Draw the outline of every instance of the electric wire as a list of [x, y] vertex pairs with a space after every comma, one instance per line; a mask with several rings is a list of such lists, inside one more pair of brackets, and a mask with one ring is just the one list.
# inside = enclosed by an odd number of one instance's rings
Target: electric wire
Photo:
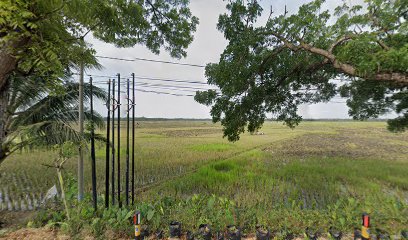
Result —
[[[138, 82], [134, 84], [137, 86], [147, 87], [156, 88], [160, 88], [172, 90], [188, 91], [192, 91], [194, 92], [198, 90], [209, 90], [220, 91], [217, 89], [208, 88], [204, 88], [189, 86], [174, 85], [162, 84], [155, 84], [144, 82]], [[95, 83], [100, 84], [106, 84], [106, 82], [100, 81], [95, 81]]]
[[[183, 89], [177, 89], [180, 87], [184, 87], [182, 86], [175, 86], [169, 85], [155, 84], [154, 83], [152, 87], [149, 83], [138, 83], [140, 84], [135, 86], [141, 86], [144, 88], [135, 88], [135, 91], [143, 92], [148, 93], [162, 94], [175, 96], [194, 97], [197, 90], [215, 90], [213, 89], [196, 89], [198, 88], [189, 89], [187, 86], [187, 89], [181, 88]], [[157, 90], [162, 90], [179, 91], [191, 93], [192, 94], [185, 94], [173, 92], [169, 92], [159, 91]], [[326, 103], [345, 103], [347, 102], [339, 101], [335, 101], [331, 100], [327, 102], [322, 102], [323, 104]], [[333, 99], [338, 100], [345, 99], [338, 95], [337, 95], [332, 98]], [[106, 83], [107, 82], [100, 81], [99, 82], [95, 82], [95, 84], [101, 85], [105, 85]], [[154, 90], [150, 89], [146, 89], [149, 88], [153, 88]], [[120, 93], [124, 93], [126, 92], [122, 92]]]
[[[169, 78], [150, 77], [142, 76], [135, 76], [135, 80], [136, 79], [144, 80], [157, 81], [167, 82], [180, 83], [199, 84], [208, 86], [208, 83], [202, 81], [192, 80], [184, 80], [173, 78], [175, 79]], [[104, 75], [98, 75], [88, 74], [87, 76], [91, 77], [102, 78], [113, 78], [117, 79], [118, 78], [114, 76]], [[125, 78], [127, 77], [121, 77], [121, 79], [127, 79], [131, 77]]]
[[95, 57], [105, 59], [123, 61], [132, 62], [141, 61], [158, 63], [162, 63], [167, 64], [184, 66], [193, 67], [203, 68], [206, 66], [204, 65], [188, 63], [183, 63], [170, 61], [158, 60], [143, 58], [138, 57], [134, 57], [131, 59], [115, 57], [111, 57], [107, 56], [96, 55]]

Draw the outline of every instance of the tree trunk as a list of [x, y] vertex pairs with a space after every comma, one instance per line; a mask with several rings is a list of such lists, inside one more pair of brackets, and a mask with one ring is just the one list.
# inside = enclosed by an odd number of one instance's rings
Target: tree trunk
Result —
[[16, 68], [17, 64], [17, 60], [12, 54], [9, 49], [15, 49], [16, 45], [20, 45], [18, 44], [13, 44], [9, 43], [11, 44], [4, 44], [0, 49], [0, 91], [3, 91], [5, 85], [7, 81], [9, 74]]
[[9, 84], [8, 79], [10, 74], [16, 69], [17, 65], [17, 60], [10, 50], [16, 49], [16, 47], [24, 45], [26, 43], [26, 39], [15, 43], [6, 43], [0, 47], [0, 165], [7, 156], [7, 148], [4, 144], [7, 133], [6, 124], [8, 117], [7, 109], [8, 107], [8, 90]]
[[4, 145], [5, 139], [7, 135], [6, 123], [8, 116], [7, 116], [8, 96], [7, 86], [8, 86], [7, 82], [6, 80], [1, 89], [0, 87], [0, 164], [3, 162], [7, 155], [7, 147]]
[[0, 165], [8, 155], [8, 149], [4, 144], [8, 129], [6, 124], [9, 119], [10, 115], [7, 110], [8, 106], [8, 94], [10, 82], [9, 78], [10, 74], [16, 70], [18, 66], [18, 61], [16, 57], [16, 53], [23, 50], [27, 48], [30, 41], [30, 37], [23, 37], [11, 40], [0, 45]]

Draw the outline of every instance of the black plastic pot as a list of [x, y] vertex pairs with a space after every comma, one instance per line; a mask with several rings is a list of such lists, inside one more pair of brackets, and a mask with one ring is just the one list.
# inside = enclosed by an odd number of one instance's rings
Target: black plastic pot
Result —
[[141, 239], [144, 239], [149, 237], [150, 236], [150, 232], [148, 226], [146, 225], [142, 225], [141, 228]]
[[171, 238], [180, 238], [181, 234], [181, 223], [176, 221], [172, 221], [169, 226], [169, 234]]
[[219, 231], [217, 231], [216, 236], [216, 240], [224, 240], [224, 236], [223, 232]]
[[194, 240], [195, 236], [195, 234], [190, 231], [187, 231], [186, 235], [186, 239], [189, 240]]
[[157, 230], [155, 233], [155, 238], [158, 239], [163, 239], [163, 230]]
[[355, 229], [354, 232], [354, 238], [352, 239], [357, 240], [361, 240], [362, 238], [361, 231], [357, 229]]
[[390, 237], [388, 233], [384, 231], [380, 230], [377, 229], [377, 236], [376, 234], [377, 240], [390, 240]]
[[402, 229], [401, 234], [402, 239], [403, 239], [407, 240], [408, 238], [408, 230], [403, 230]]
[[285, 235], [285, 240], [291, 240], [295, 238], [293, 237], [295, 237], [293, 233], [289, 232], [288, 231]]
[[315, 230], [310, 228], [306, 228], [306, 234], [309, 240], [317, 240], [318, 236], [318, 232]]
[[268, 229], [263, 226], [260, 225], [256, 226], [256, 239], [259, 240], [269, 240], [271, 239], [271, 235], [269, 229]]
[[241, 240], [241, 232], [240, 228], [239, 228], [234, 225], [229, 225], [228, 227], [227, 225], [226, 239], [229, 240]]
[[205, 240], [211, 240], [212, 236], [211, 230], [208, 224], [203, 224], [199, 225], [199, 230], [200, 238], [204, 239]]
[[333, 227], [330, 227], [329, 232], [333, 239], [334, 238], [336, 240], [341, 240], [342, 236], [342, 232], [337, 229]]

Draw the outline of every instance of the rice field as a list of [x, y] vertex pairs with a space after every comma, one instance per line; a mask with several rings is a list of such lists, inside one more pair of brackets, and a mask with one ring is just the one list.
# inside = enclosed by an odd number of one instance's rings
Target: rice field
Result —
[[[360, 213], [364, 211], [372, 213], [377, 225], [392, 230], [402, 229], [408, 225], [408, 133], [398, 134], [387, 132], [385, 122], [304, 122], [294, 130], [288, 128], [279, 123], [267, 122], [258, 135], [244, 134], [239, 142], [231, 143], [222, 138], [222, 130], [220, 126], [206, 121], [140, 121], [137, 126], [135, 142], [136, 178], [137, 200], [153, 202], [166, 196], [182, 200], [199, 194], [206, 196], [215, 195], [233, 200], [241, 212], [234, 215], [234, 223], [239, 225], [254, 224], [261, 221], [266, 224], [289, 228], [301, 228], [313, 224], [325, 226], [337, 224], [344, 228], [358, 224]], [[56, 171], [43, 165], [51, 164], [57, 153], [50, 151], [32, 151], [18, 153], [6, 160], [0, 167], [0, 210], [5, 211], [28, 210], [36, 208], [47, 190], [56, 183]], [[97, 151], [97, 166], [98, 192], [104, 194], [105, 145], [99, 143]], [[203, 216], [199, 214], [192, 216], [180, 211], [170, 214], [169, 219], [178, 219], [187, 223], [187, 227], [196, 228]], [[121, 161], [123, 166], [121, 176], [125, 176], [124, 171], [126, 151], [125, 123], [122, 123], [121, 144]], [[72, 158], [66, 163], [64, 171], [65, 176], [76, 176], [76, 158]], [[87, 157], [86, 166], [86, 190], [90, 193], [90, 161]]]
[[[135, 134], [135, 169], [136, 175], [135, 184], [137, 188], [148, 186], [192, 171], [209, 162], [227, 158], [235, 154], [267, 144], [271, 141], [278, 141], [296, 134], [292, 133], [288, 135], [278, 135], [272, 138], [261, 138], [248, 136], [248, 141], [242, 141], [235, 143], [230, 143], [222, 137], [221, 127], [210, 122], [198, 122], [166, 121], [164, 122], [139, 122]], [[57, 156], [57, 152], [53, 151], [34, 150], [16, 153], [4, 162], [0, 167], [0, 210], [20, 210], [31, 209], [30, 204], [34, 208], [38, 206], [48, 189], [57, 183], [56, 170], [46, 165], [53, 165], [53, 161]], [[98, 143], [96, 152], [97, 166], [98, 191], [102, 193], [104, 189], [105, 169], [105, 143]], [[121, 177], [125, 176], [126, 137], [125, 122], [121, 122], [121, 129]], [[73, 157], [64, 166], [66, 176], [76, 176], [77, 157]], [[86, 190], [90, 191], [91, 187], [89, 150], [85, 157], [85, 182]]]

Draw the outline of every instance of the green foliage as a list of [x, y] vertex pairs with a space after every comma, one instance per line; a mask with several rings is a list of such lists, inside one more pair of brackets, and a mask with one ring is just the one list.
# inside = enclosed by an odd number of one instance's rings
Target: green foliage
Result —
[[[358, 5], [350, 6], [345, 3], [332, 11], [321, 9], [325, 0], [315, 0], [300, 7], [297, 13], [290, 15], [270, 16], [265, 25], [260, 26], [256, 19], [262, 14], [262, 6], [256, 1], [230, 1], [227, 5], [228, 13], [220, 15], [217, 27], [229, 42], [217, 64], [207, 64], [205, 73], [209, 83], [220, 88], [220, 95], [213, 91], [197, 92], [195, 100], [208, 106], [212, 106], [211, 113], [214, 122], [221, 122], [224, 128], [224, 135], [231, 141], [239, 140], [239, 135], [247, 130], [252, 133], [262, 126], [268, 112], [279, 121], [283, 121], [292, 129], [303, 119], [298, 113], [299, 105], [328, 101], [340, 93], [344, 97], [350, 98], [346, 103], [350, 109], [349, 114], [356, 119], [376, 118], [385, 113], [395, 111], [400, 116], [389, 122], [391, 130], [400, 131], [406, 128], [407, 116], [407, 98], [400, 95], [407, 95], [408, 49], [407, 4], [404, 0], [390, 1], [368, 0], [365, 7]], [[350, 80], [341, 83], [330, 81], [336, 78]]]
[[194, 145], [189, 148], [193, 150], [196, 151], [224, 151], [229, 150], [234, 147], [234, 145], [222, 143], [215, 143], [211, 144], [206, 144]]
[[[61, 145], [66, 146], [65, 142], [69, 141], [73, 144], [79, 144], [85, 139], [89, 139], [89, 135], [81, 136], [74, 126], [78, 119], [77, 108], [78, 110], [78, 84], [70, 81], [65, 81], [61, 88], [61, 93], [56, 94], [53, 92], [54, 88], [48, 84], [47, 80], [34, 77], [12, 77], [12, 82], [9, 89], [9, 98], [8, 105], [9, 113], [8, 120], [9, 122], [7, 130], [9, 134], [2, 144], [4, 150], [7, 156], [17, 150], [26, 149], [50, 147], [54, 145]], [[93, 87], [93, 93], [94, 97], [106, 101], [106, 92], [102, 89], [97, 87]], [[100, 114], [94, 112], [94, 124], [100, 127], [104, 127], [104, 120]], [[90, 84], [84, 84], [84, 99], [88, 100], [91, 95]], [[84, 115], [86, 120], [91, 120], [90, 110], [86, 110]], [[98, 139], [104, 139], [98, 136]]]
[[159, 53], [161, 47], [170, 52], [171, 56], [179, 58], [186, 55], [186, 49], [193, 39], [192, 34], [196, 29], [199, 20], [192, 15], [188, 7], [188, 0], [169, 1], [165, 0], [131, 1], [114, 1], [98, 0], [94, 1], [74, 0], [70, 1], [60, 0], [39, 0], [35, 1], [27, 0], [21, 0], [15, 1], [8, 0], [0, 2], [0, 12], [2, 17], [0, 21], [0, 45], [9, 47], [8, 51], [19, 58], [18, 70], [31, 75], [33, 71], [39, 75], [50, 75], [59, 76], [72, 67], [83, 63], [87, 67], [99, 66], [93, 55], [95, 51], [84, 42], [84, 38], [90, 31], [96, 38], [108, 43], [112, 43], [119, 47], [130, 47], [140, 43], [155, 53]]

